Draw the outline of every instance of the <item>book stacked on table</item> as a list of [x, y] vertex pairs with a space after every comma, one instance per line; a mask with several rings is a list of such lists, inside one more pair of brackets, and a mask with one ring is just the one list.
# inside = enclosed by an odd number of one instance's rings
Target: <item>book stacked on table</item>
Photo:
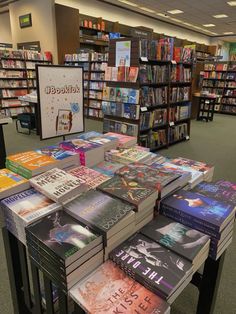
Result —
[[91, 167], [95, 165], [95, 164], [104, 160], [104, 148], [102, 145], [87, 141], [80, 139], [71, 139], [73, 140], [68, 140], [60, 143], [59, 146], [65, 150], [71, 151], [76, 153], [79, 154], [80, 158], [80, 164], [86, 166]]
[[79, 167], [73, 168], [68, 171], [68, 173], [78, 178], [83, 180], [90, 190], [91, 189], [96, 189], [97, 186], [110, 179], [110, 177], [99, 172], [95, 170], [89, 168], [85, 166], [81, 166]]
[[0, 206], [3, 212], [6, 225], [9, 231], [17, 237], [22, 243], [26, 244], [25, 231], [25, 227], [30, 224], [43, 217], [61, 208], [61, 205], [57, 204], [42, 194], [32, 188], [6, 198], [1, 201]]
[[104, 133], [108, 136], [114, 137], [118, 139], [118, 147], [123, 148], [129, 148], [137, 144], [137, 137], [134, 137], [122, 134], [110, 132], [106, 133]]
[[109, 254], [109, 258], [117, 264], [128, 275], [144, 286], [170, 303], [172, 303], [192, 279], [193, 271], [192, 265], [189, 261], [173, 252], [172, 251], [140, 233], [136, 234], [120, 245]]
[[57, 168], [61, 168], [63, 169], [72, 166], [79, 166], [80, 164], [80, 159], [78, 154], [74, 152], [62, 149], [59, 145], [52, 145], [54, 146], [49, 146], [41, 148], [36, 150], [36, 152], [44, 156], [49, 156], [56, 160], [57, 162], [56, 166]]
[[154, 209], [158, 195], [158, 191], [154, 188], [141, 184], [136, 181], [127, 179], [121, 176], [115, 175], [114, 177], [97, 187], [97, 189], [103, 192], [108, 194], [112, 197], [117, 198], [134, 206], [135, 214], [135, 226], [134, 230], [137, 231], [142, 228], [142, 227], [153, 219]]
[[88, 190], [88, 187], [83, 180], [76, 177], [68, 173], [63, 170], [56, 168], [54, 168], [40, 175], [30, 179], [30, 183], [32, 187], [33, 187], [41, 193], [56, 202], [64, 203], [74, 198], [80, 194]]
[[93, 131], [89, 131], [91, 132], [84, 133], [78, 136], [78, 139], [86, 140], [93, 143], [99, 144], [103, 146], [105, 151], [109, 150], [114, 149], [118, 146], [118, 139], [119, 138]]
[[111, 261], [107, 261], [73, 287], [69, 292], [69, 296], [87, 313], [99, 314], [104, 313], [121, 313], [132, 314], [136, 313], [155, 314], [170, 314], [170, 307], [166, 302], [156, 295], [125, 274], [120, 268]]
[[107, 176], [111, 176], [110, 177], [114, 176], [116, 171], [122, 167], [123, 167], [123, 164], [115, 162], [113, 162], [104, 161], [99, 163], [94, 166], [93, 165], [93, 169]]
[[210, 242], [210, 237], [201, 232], [186, 226], [171, 219], [162, 215], [160, 215], [140, 230], [140, 233], [170, 250], [188, 260], [192, 263], [193, 267], [193, 272], [197, 271], [207, 258], [209, 254]]
[[23, 191], [29, 188], [30, 184], [28, 180], [13, 172], [7, 169], [0, 169], [0, 199], [5, 198], [16, 193]]
[[235, 218], [236, 207], [228, 203], [221, 202], [215, 199], [190, 191], [180, 190], [173, 195], [168, 197], [162, 201], [160, 210], [162, 214], [172, 219], [185, 225], [200, 231], [210, 236], [211, 237], [210, 252], [210, 256], [216, 260], [221, 255], [231, 242], [232, 240], [233, 227]]
[[91, 227], [98, 232], [103, 235], [105, 244], [105, 258], [112, 249], [125, 240], [134, 233], [134, 216], [133, 207], [119, 200], [113, 198], [98, 191], [91, 190], [65, 205], [65, 210], [72, 216], [79, 221]]
[[87, 226], [82, 224], [65, 212], [61, 210], [45, 217], [26, 228], [26, 233], [27, 245], [30, 258], [48, 277], [50, 279], [59, 287], [66, 292], [80, 280], [103, 263], [103, 247], [102, 236], [99, 235]]
[[38, 153], [35, 151], [28, 151], [26, 152], [20, 153], [13, 155], [7, 156], [6, 159], [6, 168], [28, 179], [39, 174], [40, 174], [57, 166], [57, 161], [56, 163], [55, 159], [50, 156], [42, 155]]

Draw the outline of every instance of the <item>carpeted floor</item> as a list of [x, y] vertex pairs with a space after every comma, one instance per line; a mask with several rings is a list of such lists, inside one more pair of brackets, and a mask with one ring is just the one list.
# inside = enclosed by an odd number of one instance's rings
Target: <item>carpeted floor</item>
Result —
[[[210, 163], [215, 165], [215, 170], [214, 179], [218, 179], [222, 178], [236, 182], [236, 118], [232, 116], [220, 115], [216, 115], [213, 122], [208, 123], [193, 121], [191, 129], [191, 140], [186, 142], [171, 146], [168, 150], [162, 150], [160, 153], [166, 156], [175, 157], [180, 156]], [[236, 241], [235, 239], [227, 251], [215, 309], [214, 314], [236, 314], [236, 300], [235, 296], [236, 288], [236, 271], [235, 267], [236, 259], [236, 251], [235, 249]], [[7, 154], [9, 154], [33, 149], [59, 142], [61, 138], [41, 142], [37, 136], [33, 134], [29, 136], [16, 133], [14, 124], [4, 127]], [[1, 235], [0, 236], [0, 314], [13, 314], [8, 276], [4, 250]], [[177, 299], [172, 306], [171, 314], [192, 314], [196, 312], [196, 308], [198, 293], [197, 289], [190, 284]], [[88, 119], [85, 126], [87, 130], [93, 130], [102, 131], [102, 124]]]

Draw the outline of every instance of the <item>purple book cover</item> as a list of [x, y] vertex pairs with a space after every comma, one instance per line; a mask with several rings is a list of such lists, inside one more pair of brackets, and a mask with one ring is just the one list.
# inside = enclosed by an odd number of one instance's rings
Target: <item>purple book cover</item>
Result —
[[70, 140], [62, 142], [59, 144], [62, 149], [67, 150], [80, 153], [81, 151], [81, 153], [85, 152], [84, 153], [93, 149], [100, 147], [100, 145], [94, 143], [79, 139], [74, 139]]

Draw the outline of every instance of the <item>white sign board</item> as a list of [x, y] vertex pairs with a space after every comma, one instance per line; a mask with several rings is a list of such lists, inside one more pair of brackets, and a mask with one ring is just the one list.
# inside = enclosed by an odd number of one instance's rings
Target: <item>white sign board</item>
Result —
[[130, 65], [131, 46], [131, 41], [117, 41], [116, 44], [116, 67], [122, 66], [126, 66], [129, 67]]
[[83, 69], [78, 67], [42, 65], [38, 65], [37, 68], [38, 90], [38, 95], [40, 116], [41, 130], [40, 134], [42, 139], [46, 139], [54, 137], [68, 135], [85, 131], [84, 130], [83, 107]]

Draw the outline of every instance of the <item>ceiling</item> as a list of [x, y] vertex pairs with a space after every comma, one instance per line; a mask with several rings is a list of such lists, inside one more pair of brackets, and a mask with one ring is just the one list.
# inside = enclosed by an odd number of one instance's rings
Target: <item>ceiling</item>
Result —
[[[126, 8], [130, 10], [144, 14], [169, 23], [184, 27], [193, 31], [199, 32], [206, 35], [214, 37], [217, 36], [229, 36], [236, 35], [236, 1], [231, 1], [235, 3], [235, 6], [231, 6], [227, 3], [231, 0], [196, 0], [198, 1], [190, 0], [126, 0], [102, 0], [102, 2], [106, 2], [115, 5]], [[172, 14], [167, 11], [176, 9], [183, 11], [183, 13], [176, 14]], [[220, 14], [228, 15], [227, 17], [221, 18], [216, 18], [212, 16]], [[214, 26], [207, 27], [206, 24], [213, 24]], [[147, 11], [148, 9], [155, 12]], [[224, 33], [233, 32], [229, 34]]]
[[6, 7], [8, 4], [18, 1], [19, 0], [0, 0], [0, 8]]

